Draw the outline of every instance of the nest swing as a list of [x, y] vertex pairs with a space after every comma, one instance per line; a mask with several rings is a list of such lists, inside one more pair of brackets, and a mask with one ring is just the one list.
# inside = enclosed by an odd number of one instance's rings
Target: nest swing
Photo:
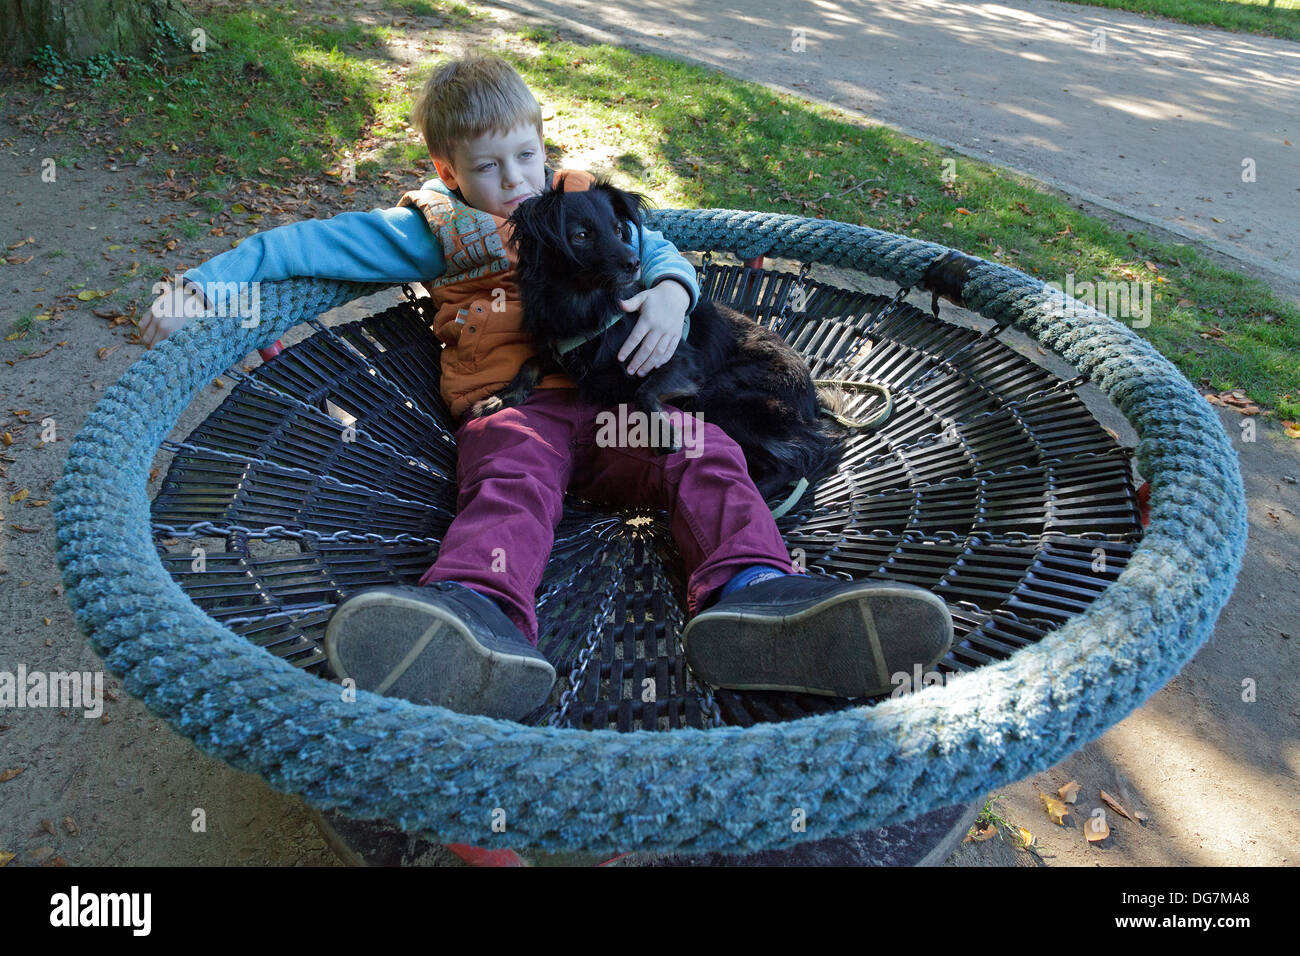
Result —
[[[652, 209], [647, 221], [683, 251], [705, 252], [701, 291], [774, 327], [805, 355], [816, 377], [886, 385], [894, 409], [878, 429], [852, 435], [841, 466], [777, 521], [793, 554], [813, 573], [893, 579], [930, 587], [952, 610], [957, 637], [936, 685], [875, 702], [712, 690], [693, 681], [680, 650], [685, 585], [664, 514], [641, 509], [610, 510], [570, 497], [538, 595], [541, 647], [562, 677], [550, 703], [517, 724], [363, 693], [341, 694], [320, 648], [326, 621], [337, 602], [365, 587], [414, 581], [426, 568], [455, 512], [455, 431], [438, 393], [438, 348], [424, 300], [409, 300], [362, 321], [326, 328], [315, 316], [387, 286], [303, 278], [263, 284], [261, 324], [248, 330], [219, 319], [195, 320], [141, 358], [103, 397], [78, 435], [55, 493], [60, 568], [79, 624], [124, 687], [203, 749], [324, 811], [391, 824], [431, 839], [555, 851], [757, 851], [900, 823], [1050, 767], [1128, 715], [1174, 675], [1209, 636], [1235, 582], [1247, 539], [1244, 494], [1235, 453], [1214, 413], [1175, 367], [1127, 327], [1017, 271], [931, 243], [844, 223], [760, 212]], [[163, 441], [195, 394], [234, 363], [306, 320], [316, 333], [240, 379], [224, 403], [181, 443]], [[1090, 378], [1119, 406], [1140, 438], [1126, 450], [1095, 421], [1073, 389]], [[1012, 323], [1073, 364], [1081, 376], [1065, 382], [1001, 343], [997, 335]], [[811, 262], [854, 269], [898, 284], [893, 298], [844, 290], [808, 279]], [[800, 274], [712, 264], [714, 250], [801, 261]], [[995, 323], [980, 333], [938, 319], [940, 295]], [[163, 446], [176, 453], [155, 501], [144, 493], [153, 456]], [[1151, 518], [1145, 531], [1130, 458], [1150, 482]], [[904, 293], [918, 287], [933, 293], [933, 316], [905, 302]], [[848, 414], [870, 419], [881, 396], [864, 390]], [[804, 810], [805, 831], [792, 831], [791, 808]], [[499, 834], [489, 824], [503, 809], [509, 826]]]

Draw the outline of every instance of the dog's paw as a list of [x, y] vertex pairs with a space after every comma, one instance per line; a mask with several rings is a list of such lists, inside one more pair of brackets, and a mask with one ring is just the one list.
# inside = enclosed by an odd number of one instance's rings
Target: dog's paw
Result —
[[466, 415], [466, 420], [473, 420], [487, 416], [504, 408], [505, 404], [500, 397], [494, 395], [479, 401], [470, 406]]

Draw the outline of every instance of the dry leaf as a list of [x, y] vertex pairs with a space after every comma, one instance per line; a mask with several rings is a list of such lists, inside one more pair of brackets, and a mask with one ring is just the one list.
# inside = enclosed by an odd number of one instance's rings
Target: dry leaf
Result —
[[1018, 827], [1017, 832], [1021, 844], [1016, 849], [1025, 850], [1029, 850], [1035, 842], [1035, 838], [1031, 832], [1023, 827]]
[[956, 213], [962, 215], [972, 215], [971, 211], [963, 207], [959, 207], [956, 209]]
[[104, 360], [119, 348], [120, 346], [115, 345], [110, 347], [102, 347], [97, 350], [97, 356], [100, 360]]
[[1294, 439], [1300, 438], [1300, 423], [1286, 421], [1282, 422], [1287, 437]]
[[81, 301], [90, 301], [98, 298], [102, 298], [111, 294], [111, 291], [99, 290], [84, 290], [76, 294], [76, 298]]
[[968, 833], [963, 842], [981, 842], [989, 839], [995, 835], [997, 831], [996, 827], [990, 823], [986, 825], [973, 827]]
[[1072, 780], [1058, 790], [1058, 795], [1065, 803], [1072, 804], [1076, 801], [1079, 790], [1079, 786], [1076, 782]]
[[6, 431], [0, 438], [0, 442], [1, 440], [5, 446], [13, 445], [14, 441], [12, 434]]
[[15, 778], [23, 772], [23, 768], [11, 768], [0, 771], [0, 782], [6, 782]]
[[74, 819], [70, 816], [65, 816], [62, 821], [66, 830], [70, 835], [75, 836], [79, 834], [79, 828]]
[[1133, 819], [1123, 807], [1112, 797], [1103, 790], [1099, 794], [1101, 799], [1116, 812], [1127, 819]]
[[1108, 825], [1103, 816], [1091, 816], [1084, 824], [1084, 830], [1087, 840], [1091, 842], [1098, 842], [1104, 840], [1109, 837], [1110, 833]]
[[1055, 823], [1059, 825], [1063, 825], [1065, 816], [1070, 812], [1068, 807], [1060, 800], [1040, 792], [1040, 798], [1043, 803], [1049, 818]]
[[24, 489], [15, 493], [9, 497], [9, 503], [12, 504], [20, 502], [24, 500], [29, 496], [29, 489]]
[[13, 852], [5, 851], [0, 851], [0, 867], [7, 866], [9, 862], [15, 858], [15, 854]]
[[57, 835], [53, 821], [49, 819], [42, 819], [40, 825], [40, 829], [45, 832], [51, 835]]

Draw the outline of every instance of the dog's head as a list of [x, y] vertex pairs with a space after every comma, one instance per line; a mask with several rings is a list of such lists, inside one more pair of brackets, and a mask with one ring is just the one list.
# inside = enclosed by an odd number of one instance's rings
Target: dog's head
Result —
[[644, 195], [619, 189], [601, 175], [587, 190], [565, 191], [563, 180], [553, 189], [520, 204], [508, 220], [512, 226], [509, 241], [518, 253], [517, 275], [522, 289], [529, 284], [562, 287], [571, 294], [609, 293], [624, 298], [640, 290], [637, 281], [641, 267], [637, 253], [629, 247], [632, 224], [639, 229], [648, 203]]

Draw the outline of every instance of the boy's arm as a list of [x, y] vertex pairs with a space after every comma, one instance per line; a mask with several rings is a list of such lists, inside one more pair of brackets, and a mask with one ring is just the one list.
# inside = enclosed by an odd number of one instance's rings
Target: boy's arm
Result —
[[639, 245], [639, 256], [641, 260], [643, 285], [651, 289], [666, 279], [676, 280], [686, 289], [690, 297], [684, 315], [692, 312], [700, 296], [695, 267], [682, 257], [674, 245], [663, 237], [662, 233], [642, 227], [638, 235], [633, 234], [633, 242]]
[[309, 277], [366, 282], [406, 282], [437, 278], [446, 270], [441, 248], [420, 211], [410, 207], [396, 207], [293, 223], [247, 237], [239, 245], [183, 273], [184, 282], [206, 288], [230, 282], [271, 281], [296, 277]]
[[669, 360], [681, 341], [686, 315], [694, 309], [700, 295], [694, 269], [659, 232], [642, 228], [632, 236], [631, 243], [638, 251], [642, 263], [641, 278], [646, 290], [620, 304], [627, 311], [641, 310], [637, 321], [617, 355], [619, 362], [627, 360], [627, 373], [643, 376]]
[[[370, 282], [406, 282], [437, 278], [446, 270], [441, 248], [423, 216], [413, 208], [397, 207], [364, 213], [345, 213], [329, 219], [309, 220], [275, 228], [245, 238], [239, 245], [184, 273], [178, 288], [162, 292], [149, 308], [139, 326], [140, 339], [149, 349], [178, 330], [190, 316], [213, 310], [226, 315], [238, 310], [217, 309], [219, 298], [240, 294], [241, 284], [302, 276]], [[184, 298], [189, 294], [198, 307], [192, 309]]]

